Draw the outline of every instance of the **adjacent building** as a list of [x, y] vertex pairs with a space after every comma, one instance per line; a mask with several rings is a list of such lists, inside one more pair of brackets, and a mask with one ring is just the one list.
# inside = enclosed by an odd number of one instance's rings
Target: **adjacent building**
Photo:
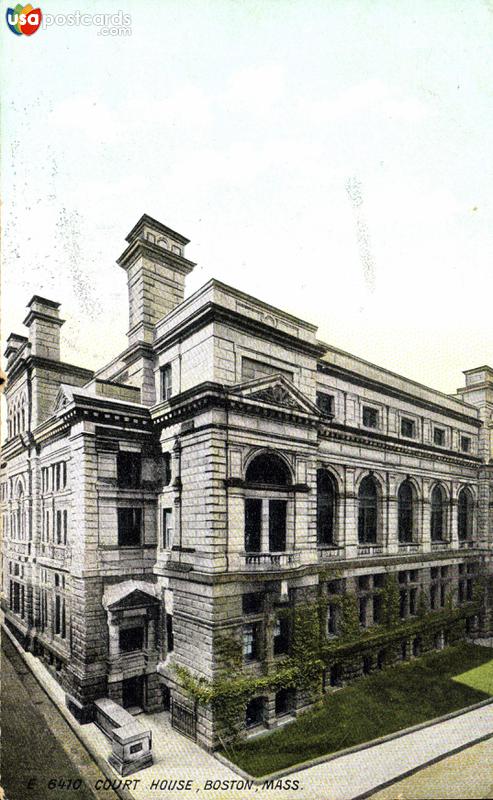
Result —
[[236, 731], [242, 735], [281, 724], [322, 694], [359, 675], [462, 638], [493, 634], [490, 579], [493, 526], [493, 368], [466, 369], [464, 386], [453, 396], [442, 394], [319, 341], [317, 327], [213, 279], [185, 300], [185, 279], [195, 266], [185, 255], [188, 239], [144, 214], [132, 230], [117, 264], [127, 275], [129, 300], [128, 348], [95, 373], [61, 360], [59, 303], [35, 295], [28, 304], [27, 336], [12, 333], [7, 339], [7, 436], [2, 455], [3, 599], [5, 623], [23, 645], [42, 658], [65, 690], [68, 706], [81, 724], [93, 720], [93, 700], [107, 696], [133, 711], [169, 711], [173, 725], [208, 748], [217, 747]]

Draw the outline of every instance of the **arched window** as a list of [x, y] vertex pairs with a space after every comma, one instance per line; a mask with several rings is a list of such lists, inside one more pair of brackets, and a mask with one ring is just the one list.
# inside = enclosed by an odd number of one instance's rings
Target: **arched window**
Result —
[[[286, 550], [286, 541], [288, 502], [287, 498], [283, 497], [283, 493], [292, 483], [289, 468], [280, 456], [271, 452], [264, 452], [255, 457], [247, 467], [245, 479], [246, 496], [245, 501], [245, 550], [248, 554], [267, 550], [271, 553], [278, 553]], [[272, 491], [275, 496], [269, 496]]]
[[247, 467], [246, 474], [246, 484], [287, 486], [291, 484], [291, 477], [287, 465], [276, 453], [262, 453], [254, 458]]
[[410, 480], [406, 479], [400, 486], [398, 492], [398, 541], [404, 543], [413, 541], [414, 523], [414, 500], [415, 498], [413, 486]]
[[360, 543], [376, 543], [377, 539], [378, 499], [378, 489], [377, 484], [373, 476], [367, 475], [361, 482], [358, 494], [358, 500], [359, 504], [358, 511], [358, 538]]
[[320, 468], [317, 472], [317, 543], [323, 545], [334, 544], [335, 517], [336, 493], [333, 479], [327, 470]]
[[431, 496], [431, 541], [439, 541], [444, 540], [446, 523], [446, 497], [445, 492], [442, 486], [436, 485], [433, 490]]
[[473, 528], [474, 500], [471, 490], [467, 487], [465, 487], [460, 490], [458, 497], [458, 535], [461, 542], [472, 538]]

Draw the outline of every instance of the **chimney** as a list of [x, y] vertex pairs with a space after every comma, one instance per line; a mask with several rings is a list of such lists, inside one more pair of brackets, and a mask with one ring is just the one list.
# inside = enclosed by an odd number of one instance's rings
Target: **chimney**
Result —
[[125, 239], [129, 244], [116, 263], [127, 271], [129, 299], [129, 326], [128, 337], [129, 345], [139, 342], [152, 343], [155, 324], [183, 301], [185, 278], [193, 269], [195, 265], [184, 257], [184, 250], [189, 240], [149, 216], [144, 214]]
[[32, 355], [41, 357], [60, 362], [60, 328], [65, 322], [59, 318], [59, 303], [34, 295], [28, 304], [29, 312], [23, 324], [29, 328], [29, 339]]
[[7, 346], [4, 354], [7, 360], [7, 368], [9, 369], [14, 361], [18, 352], [21, 350], [28, 341], [27, 337], [14, 333], [10, 333], [7, 339]]

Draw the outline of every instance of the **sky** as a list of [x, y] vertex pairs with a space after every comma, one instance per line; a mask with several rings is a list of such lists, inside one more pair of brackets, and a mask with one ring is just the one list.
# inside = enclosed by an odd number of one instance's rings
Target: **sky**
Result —
[[[26, 302], [36, 293], [62, 303], [62, 360], [97, 369], [126, 347], [128, 320], [126, 274], [114, 263], [126, 245], [124, 239], [142, 213], [148, 213], [191, 239], [186, 255], [198, 264], [187, 282], [187, 296], [214, 277], [317, 325], [320, 340], [450, 394], [463, 384], [462, 370], [493, 363], [492, 290], [493, 0], [408, 0], [206, 0], [86, 0], [80, 12], [95, 14], [122, 12], [130, 15], [129, 35], [103, 35], [100, 25], [51, 25], [28, 37], [10, 33], [1, 10], [2, 136], [2, 324], [4, 341], [10, 331], [22, 333]], [[67, 0], [40, 5], [44, 14], [67, 14], [79, 8]]]

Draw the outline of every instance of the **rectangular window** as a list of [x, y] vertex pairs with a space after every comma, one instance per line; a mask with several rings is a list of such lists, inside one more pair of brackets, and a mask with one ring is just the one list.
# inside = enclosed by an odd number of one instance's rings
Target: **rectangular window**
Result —
[[117, 455], [117, 480], [119, 488], [139, 488], [141, 485], [141, 461], [142, 463], [141, 453], [128, 451], [119, 451]]
[[66, 461], [63, 461], [61, 466], [62, 472], [62, 488], [66, 488], [67, 482], [67, 465]]
[[382, 618], [382, 596], [379, 594], [375, 594], [373, 597], [373, 624], [381, 624]]
[[408, 438], [415, 438], [415, 423], [412, 419], [406, 418], [401, 418], [401, 435]]
[[129, 628], [120, 628], [119, 633], [119, 646], [120, 652], [130, 652], [142, 650], [144, 645], [144, 627], [141, 625]]
[[66, 635], [65, 601], [64, 599], [60, 594], [55, 594], [55, 611], [54, 630], [55, 634], [60, 635], [64, 639]]
[[118, 542], [119, 546], [139, 546], [141, 542], [142, 512], [141, 508], [118, 508]]
[[440, 446], [444, 446], [445, 444], [445, 430], [440, 428], [434, 428], [433, 435], [433, 440], [435, 445]]
[[264, 709], [264, 698], [255, 698], [249, 702], [246, 709], [245, 718], [245, 723], [247, 728], [263, 723]]
[[399, 594], [399, 615], [401, 619], [405, 618], [407, 614], [407, 592], [403, 589]]
[[167, 653], [173, 652], [174, 648], [173, 622], [173, 614], [166, 614], [166, 635], [167, 649]]
[[60, 488], [61, 482], [61, 464], [59, 463], [58, 462], [55, 466], [56, 486], [56, 488], [57, 492]]
[[417, 589], [413, 588], [410, 592], [409, 597], [409, 612], [412, 616], [416, 615], [417, 609]]
[[162, 453], [162, 477], [163, 485], [166, 486], [170, 485], [172, 475], [171, 466], [171, 453]]
[[172, 508], [164, 508], [163, 511], [163, 526], [162, 530], [163, 538], [163, 549], [171, 549], [172, 547], [173, 532], [172, 523]]
[[327, 631], [328, 635], [332, 636], [337, 635], [337, 608], [334, 604], [329, 604], [328, 608], [327, 625]]
[[465, 436], [461, 436], [460, 439], [460, 447], [461, 451], [468, 453], [471, 451], [471, 440], [470, 438]]
[[287, 502], [284, 500], [269, 500], [269, 552], [283, 552], [286, 548], [286, 522]]
[[365, 627], [367, 620], [367, 597], [359, 597], [359, 621], [361, 626]]
[[67, 523], [68, 515], [67, 510], [63, 510], [63, 544], [67, 544]]
[[320, 411], [325, 415], [329, 416], [333, 416], [334, 412], [334, 396], [323, 392], [316, 392], [316, 404]]
[[243, 647], [243, 655], [244, 659], [250, 661], [258, 659], [259, 641], [259, 625], [256, 623], [251, 623], [244, 626], [242, 639]]
[[373, 587], [377, 589], [378, 588], [383, 588], [384, 585], [385, 575], [384, 573], [378, 573], [373, 576]]
[[242, 610], [243, 614], [252, 614], [261, 613], [263, 610], [264, 596], [262, 592], [251, 593], [243, 594], [242, 599]]
[[57, 510], [56, 515], [56, 543], [61, 545], [62, 541], [62, 514], [61, 510]]
[[379, 414], [377, 410], [371, 407], [365, 406], [363, 408], [363, 426], [370, 428], [378, 428], [379, 424]]
[[262, 500], [255, 498], [245, 498], [245, 552], [260, 552], [261, 548], [261, 528], [262, 506]]
[[287, 653], [289, 649], [289, 619], [286, 617], [278, 617], [274, 630], [273, 647], [274, 655], [277, 655]]
[[172, 364], [167, 364], [162, 367], [160, 371], [161, 375], [161, 400], [164, 401], [169, 399], [172, 395]]

